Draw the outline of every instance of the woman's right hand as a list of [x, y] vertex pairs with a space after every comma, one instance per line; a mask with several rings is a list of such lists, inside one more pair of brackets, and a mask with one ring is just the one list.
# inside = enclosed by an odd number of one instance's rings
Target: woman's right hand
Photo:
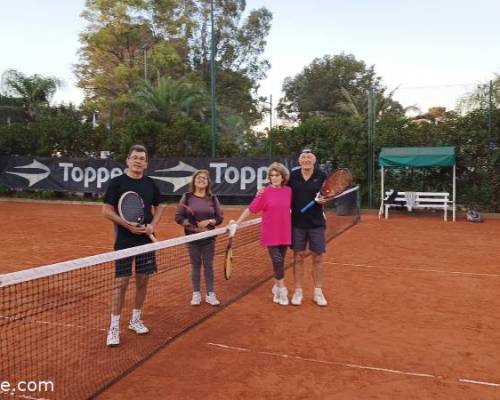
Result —
[[199, 221], [197, 224], [198, 227], [201, 228], [208, 228], [206, 227], [212, 223], [211, 219], [207, 219], [205, 220]]

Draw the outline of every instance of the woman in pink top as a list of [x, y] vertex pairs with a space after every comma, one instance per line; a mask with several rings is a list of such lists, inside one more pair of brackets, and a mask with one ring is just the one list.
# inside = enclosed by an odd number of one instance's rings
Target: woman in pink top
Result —
[[284, 280], [284, 264], [287, 248], [291, 243], [291, 209], [292, 193], [291, 188], [286, 185], [289, 178], [289, 173], [286, 167], [279, 163], [275, 162], [270, 165], [267, 172], [267, 177], [270, 183], [264, 190], [258, 193], [249, 206], [241, 215], [236, 222], [238, 224], [252, 213], [262, 212], [261, 237], [261, 244], [267, 247], [273, 265], [275, 282], [272, 292], [274, 297], [273, 301], [281, 305], [288, 305], [288, 292]]

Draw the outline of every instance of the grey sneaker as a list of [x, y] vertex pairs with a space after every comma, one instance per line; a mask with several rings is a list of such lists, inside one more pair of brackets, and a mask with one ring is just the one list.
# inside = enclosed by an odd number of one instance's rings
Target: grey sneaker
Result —
[[220, 305], [220, 301], [217, 298], [214, 292], [209, 292], [208, 295], [206, 295], [205, 299], [206, 303], [207, 303], [213, 306], [217, 306]]
[[283, 288], [278, 288], [278, 295], [279, 301], [277, 302], [281, 305], [286, 306], [289, 304], [288, 294], [288, 291], [286, 287], [281, 287]]
[[319, 306], [327, 306], [327, 304], [328, 304], [326, 299], [324, 296], [321, 288], [315, 288], [314, 293], [313, 301]]
[[143, 324], [143, 322], [139, 319], [135, 320], [131, 320], [129, 323], [129, 329], [134, 331], [139, 335], [145, 335], [149, 333], [149, 329]]
[[300, 289], [296, 289], [293, 295], [291, 302], [292, 305], [296, 305], [297, 306], [302, 304], [303, 296], [303, 291]]
[[273, 301], [275, 303], [279, 303], [279, 295], [278, 297], [279, 290], [278, 286], [276, 284], [272, 287]]
[[115, 347], [119, 345], [120, 343], [120, 335], [119, 328], [110, 328], [108, 332], [106, 344], [109, 347]]
[[190, 304], [193, 306], [197, 306], [201, 304], [201, 293], [199, 292], [193, 292], [192, 298]]

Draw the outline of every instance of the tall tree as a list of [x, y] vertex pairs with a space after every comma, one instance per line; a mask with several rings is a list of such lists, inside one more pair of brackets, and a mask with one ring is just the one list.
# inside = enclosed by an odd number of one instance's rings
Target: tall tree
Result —
[[[258, 87], [258, 82], [265, 77], [270, 65], [268, 60], [262, 58], [271, 25], [272, 14], [265, 8], [250, 11], [247, 16], [243, 18], [246, 7], [246, 0], [215, 0], [215, 56], [217, 67], [217, 91], [219, 111], [223, 121], [220, 121], [219, 126], [223, 133], [234, 135], [234, 129], [227, 128], [231, 121], [240, 120], [239, 133], [254, 124], [260, 117], [257, 107], [257, 101], [254, 95]], [[192, 18], [193, 24], [189, 44], [189, 62], [197, 73], [201, 74], [208, 86], [210, 81], [211, 39], [210, 10], [210, 0], [196, 0], [194, 4]]]
[[[86, 105], [100, 109], [104, 117], [109, 104], [113, 104], [115, 109], [125, 115], [129, 103], [144, 77], [144, 64], [147, 57], [149, 81], [165, 76], [177, 78], [194, 74], [200, 76], [209, 88], [210, 44], [210, 0], [87, 0], [85, 9], [82, 15], [89, 23], [86, 31], [81, 34], [80, 64], [76, 66], [79, 84], [86, 92]], [[271, 14], [265, 8], [251, 11], [243, 21], [246, 4], [245, 0], [215, 0], [216, 26], [217, 91], [220, 110], [231, 113], [247, 120], [249, 126], [258, 116], [252, 91], [257, 88], [258, 80], [265, 76], [269, 63], [261, 58], [266, 43], [265, 39], [270, 29]], [[144, 55], [144, 44], [148, 49]]]
[[[218, 67], [222, 70], [236, 71], [256, 82], [265, 77], [270, 65], [268, 61], [261, 58], [266, 46], [266, 39], [271, 26], [272, 14], [265, 8], [250, 11], [247, 17], [243, 19], [246, 4], [246, 0], [215, 0], [215, 54]], [[206, 80], [209, 81], [211, 49], [210, 0], [196, 0], [192, 15], [193, 25], [189, 45], [190, 49], [189, 57], [196, 70], [201, 71]]]
[[177, 2], [137, 0], [88, 0], [81, 16], [89, 22], [87, 28], [80, 36], [81, 47], [80, 52], [80, 62], [75, 68], [79, 86], [84, 89], [86, 106], [99, 108], [104, 116], [112, 105], [116, 111], [126, 113], [127, 105], [132, 98], [137, 87], [144, 78], [145, 64], [150, 64], [146, 71], [153, 80], [159, 75], [164, 75], [183, 64], [174, 47], [161, 37], [161, 32], [156, 30], [150, 16], [152, 3], [162, 4], [164, 14], [172, 14]]
[[352, 113], [354, 103], [362, 99], [363, 103], [360, 108], [366, 109], [369, 90], [373, 89], [376, 97], [385, 91], [381, 84], [381, 78], [376, 75], [374, 66], [367, 67], [363, 61], [358, 60], [352, 55], [343, 54], [314, 59], [311, 64], [305, 67], [303, 71], [292, 78], [286, 78], [283, 85], [283, 91], [285, 95], [278, 104], [278, 110], [281, 117], [289, 119], [303, 121], [310, 117], [317, 116], [331, 116], [341, 113]]
[[27, 121], [34, 121], [42, 107], [48, 107], [53, 96], [62, 83], [58, 78], [52, 77], [45, 77], [37, 74], [29, 76], [11, 68], [3, 73], [1, 83], [1, 90], [5, 96], [18, 99], [22, 106], [23, 112]]

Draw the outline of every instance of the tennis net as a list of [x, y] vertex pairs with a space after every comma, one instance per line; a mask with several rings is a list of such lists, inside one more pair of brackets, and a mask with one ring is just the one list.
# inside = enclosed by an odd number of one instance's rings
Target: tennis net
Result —
[[[23, 381], [49, 381], [53, 383], [53, 391], [10, 392], [14, 397], [54, 399], [83, 399], [93, 397], [129, 372], [177, 337], [272, 277], [272, 268], [266, 250], [259, 245], [260, 218], [242, 223], [233, 241], [233, 274], [229, 282], [223, 279], [224, 253], [228, 238], [225, 228], [128, 249], [46, 266], [0, 276], [0, 380], [12, 383]], [[142, 318], [151, 330], [149, 334], [141, 337], [126, 329], [135, 297], [135, 277], [131, 276], [122, 312], [120, 346], [116, 348], [109, 348], [105, 345], [111, 310], [111, 300], [115, 285], [115, 263], [133, 256], [152, 257], [154, 253], [158, 270], [150, 277]], [[220, 307], [212, 307], [203, 303], [200, 307], [191, 307], [191, 275], [190, 262], [186, 244], [193, 241], [211, 238], [216, 238], [214, 268], [216, 293], [222, 303]], [[357, 223], [359, 219], [358, 197], [356, 192], [335, 209], [327, 212], [327, 240], [332, 238]]]

